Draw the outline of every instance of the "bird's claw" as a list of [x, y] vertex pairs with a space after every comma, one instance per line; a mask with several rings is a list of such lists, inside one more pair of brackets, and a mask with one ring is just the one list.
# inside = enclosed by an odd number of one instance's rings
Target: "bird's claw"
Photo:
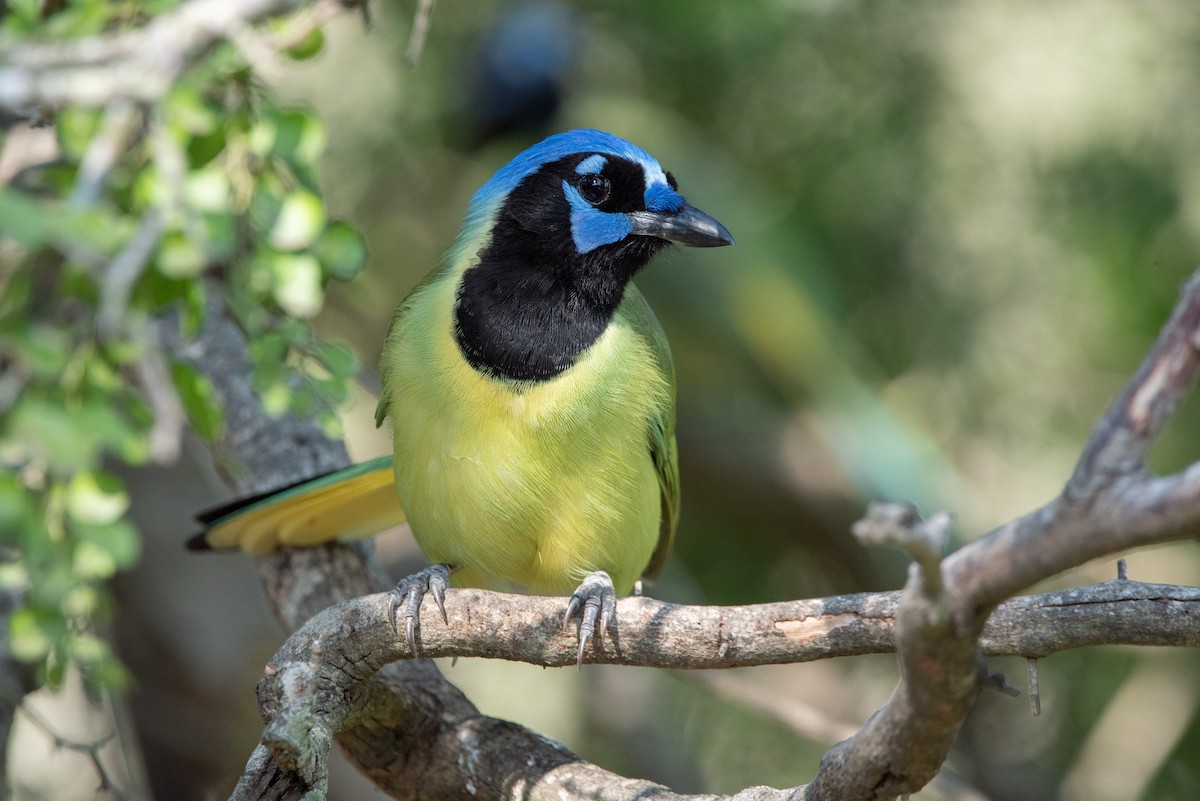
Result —
[[400, 580], [389, 594], [388, 617], [394, 631], [398, 633], [397, 612], [403, 605], [404, 611], [406, 641], [413, 654], [419, 653], [417, 642], [420, 630], [419, 609], [426, 593], [431, 594], [440, 612], [444, 622], [449, 623], [445, 607], [445, 591], [449, 586], [450, 566], [442, 564], [433, 565]]
[[569, 627], [572, 617], [580, 611], [578, 634], [579, 641], [576, 665], [581, 666], [588, 642], [595, 633], [597, 647], [602, 647], [605, 631], [616, 636], [616, 590], [610, 577], [605, 571], [595, 571], [586, 577], [570, 598], [564, 619], [564, 629]]

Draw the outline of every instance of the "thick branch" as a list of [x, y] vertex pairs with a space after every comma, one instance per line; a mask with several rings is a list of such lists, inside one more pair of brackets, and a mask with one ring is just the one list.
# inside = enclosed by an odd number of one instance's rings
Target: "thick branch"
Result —
[[[585, 658], [588, 663], [675, 669], [716, 669], [802, 662], [896, 650], [895, 623], [902, 593], [868, 593], [744, 606], [684, 606], [638, 596], [618, 601], [619, 643], [608, 642]], [[989, 619], [979, 643], [985, 655], [1040, 658], [1068, 649], [1092, 645], [1200, 646], [1200, 588], [1125, 581], [1111, 582], [1015, 599], [1002, 604]], [[568, 667], [576, 665], [576, 635], [562, 628], [563, 599], [452, 588], [447, 594], [448, 625], [436, 614], [423, 614], [419, 657], [492, 657], [550, 667]], [[322, 611], [295, 632], [272, 663], [298, 658], [311, 662], [314, 642], [371, 672], [381, 664], [413, 657], [403, 638], [395, 636], [386, 617], [387, 593], [355, 598]]]

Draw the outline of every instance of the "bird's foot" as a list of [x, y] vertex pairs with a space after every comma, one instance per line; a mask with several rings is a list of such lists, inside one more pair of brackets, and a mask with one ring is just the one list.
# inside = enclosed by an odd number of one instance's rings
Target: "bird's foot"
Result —
[[581, 666], [587, 643], [595, 634], [597, 647], [602, 646], [605, 630], [616, 637], [616, 590], [610, 577], [605, 571], [596, 571], [587, 575], [571, 597], [564, 618], [564, 628], [568, 627], [572, 618], [576, 612], [580, 612], [578, 631], [579, 642], [577, 658], [577, 665]]
[[420, 630], [419, 612], [422, 601], [427, 592], [433, 596], [444, 622], [448, 622], [444, 601], [445, 590], [449, 588], [450, 566], [445, 564], [435, 564], [400, 580], [390, 593], [388, 607], [388, 616], [394, 631], [398, 633], [397, 613], [401, 606], [405, 606], [403, 614], [406, 626], [406, 642], [414, 655], [418, 653], [417, 641]]

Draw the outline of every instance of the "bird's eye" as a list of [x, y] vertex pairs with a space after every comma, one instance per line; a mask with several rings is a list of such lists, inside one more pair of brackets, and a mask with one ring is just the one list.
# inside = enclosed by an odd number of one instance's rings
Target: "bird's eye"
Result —
[[578, 184], [578, 190], [583, 198], [593, 206], [598, 206], [608, 199], [611, 189], [610, 181], [597, 174], [589, 173], [580, 177]]

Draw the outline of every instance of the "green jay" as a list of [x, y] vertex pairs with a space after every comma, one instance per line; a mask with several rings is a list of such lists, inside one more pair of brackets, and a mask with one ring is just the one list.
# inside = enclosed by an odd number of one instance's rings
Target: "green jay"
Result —
[[595, 629], [601, 638], [615, 619], [615, 598], [631, 591], [638, 579], [658, 576], [671, 547], [681, 504], [675, 439], [675, 373], [665, 334], [644, 298], [630, 281], [668, 243], [705, 247], [733, 244], [726, 227], [685, 201], [673, 176], [645, 151], [611, 133], [575, 130], [551, 136], [517, 155], [474, 194], [456, 243], [436, 268], [406, 296], [394, 314], [383, 351], [377, 424], [392, 420], [393, 455], [202, 513], [203, 531], [188, 543], [200, 549], [240, 547], [253, 552], [366, 535], [406, 520], [432, 566], [398, 582], [388, 607], [394, 625], [402, 607], [409, 643], [415, 650], [421, 600], [431, 593], [445, 619], [444, 594], [453, 572], [455, 584], [570, 596], [565, 620], [579, 613], [579, 660]]

